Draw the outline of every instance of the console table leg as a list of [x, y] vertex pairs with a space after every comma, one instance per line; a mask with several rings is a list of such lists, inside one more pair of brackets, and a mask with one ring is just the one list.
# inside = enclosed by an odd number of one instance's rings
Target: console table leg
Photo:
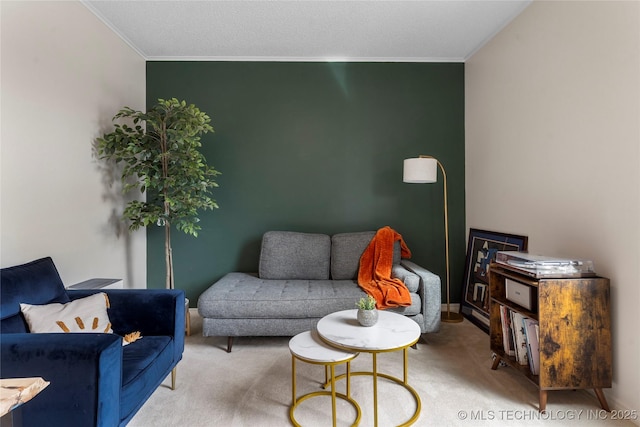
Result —
[[492, 370], [496, 370], [500, 363], [501, 357], [496, 354], [494, 354], [494, 359], [493, 363], [491, 367]]
[[539, 412], [544, 413], [546, 410], [547, 399], [548, 395], [548, 391], [546, 390], [540, 390], [539, 395]]
[[597, 397], [602, 408], [603, 409], [608, 412], [612, 412], [611, 411], [609, 407], [605, 396], [602, 389], [600, 388], [594, 388], [594, 391]]

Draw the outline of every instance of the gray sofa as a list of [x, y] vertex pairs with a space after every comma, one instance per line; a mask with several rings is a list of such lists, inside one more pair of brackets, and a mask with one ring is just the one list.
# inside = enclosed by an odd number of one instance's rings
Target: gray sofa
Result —
[[[376, 232], [371, 231], [330, 235], [279, 231], [269, 231], [263, 235], [259, 262], [258, 273], [228, 273], [202, 293], [198, 300], [198, 311], [203, 319], [203, 336], [228, 336], [227, 352], [231, 351], [234, 337], [247, 336], [292, 336], [305, 331], [312, 330], [322, 317], [333, 312], [355, 308], [355, 302], [367, 294], [356, 284], [360, 257]], [[441, 282], [438, 276], [408, 260], [400, 258], [400, 244], [395, 242], [392, 276], [402, 279], [412, 295], [411, 306], [388, 309], [407, 316], [418, 323], [423, 333], [437, 332], [440, 326]]]

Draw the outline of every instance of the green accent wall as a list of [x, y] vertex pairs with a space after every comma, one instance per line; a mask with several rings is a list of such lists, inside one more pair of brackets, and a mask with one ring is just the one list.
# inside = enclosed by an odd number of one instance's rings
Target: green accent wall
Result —
[[[201, 215], [202, 230], [197, 239], [176, 231], [172, 233], [176, 287], [184, 289], [194, 308], [202, 292], [226, 273], [234, 271], [257, 272], [261, 237], [267, 230], [286, 230], [332, 234], [353, 231], [373, 230], [388, 225], [400, 232], [413, 253], [413, 261], [441, 276], [445, 301], [445, 260], [442, 176], [436, 184], [406, 184], [402, 182], [402, 159], [425, 154], [438, 158], [445, 166], [448, 182], [452, 302], [460, 302], [465, 260], [464, 152], [464, 64], [460, 63], [184, 62], [151, 62], [147, 63], [147, 106], [161, 98], [177, 98], [195, 104], [211, 117], [215, 133], [203, 136], [203, 150], [208, 162], [221, 172], [214, 197], [221, 208]], [[147, 232], [148, 288], [162, 288], [165, 282], [164, 235], [160, 227], [150, 227]]]

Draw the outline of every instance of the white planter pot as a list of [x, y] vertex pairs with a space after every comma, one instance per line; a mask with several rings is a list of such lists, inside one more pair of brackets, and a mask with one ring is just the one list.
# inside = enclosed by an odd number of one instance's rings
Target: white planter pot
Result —
[[368, 327], [372, 326], [376, 324], [378, 319], [378, 313], [377, 309], [369, 310], [358, 309], [357, 314], [357, 319], [359, 323], [363, 326]]

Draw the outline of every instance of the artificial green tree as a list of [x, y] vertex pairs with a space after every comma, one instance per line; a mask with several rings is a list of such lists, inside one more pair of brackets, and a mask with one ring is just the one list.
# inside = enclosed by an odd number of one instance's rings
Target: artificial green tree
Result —
[[146, 194], [146, 201], [132, 200], [124, 208], [123, 219], [129, 222], [129, 229], [134, 230], [152, 225], [164, 226], [165, 236], [166, 288], [174, 289], [174, 274], [171, 241], [171, 227], [175, 226], [179, 230], [196, 237], [200, 229], [198, 216], [200, 211], [219, 207], [211, 196], [211, 189], [218, 186], [214, 179], [220, 172], [207, 165], [205, 157], [200, 151], [202, 134], [213, 131], [209, 116], [194, 105], [173, 98], [169, 100], [161, 99], [145, 113], [125, 107], [114, 116], [114, 130], [97, 139], [97, 152], [101, 159], [112, 161], [121, 168], [121, 176], [124, 193], [137, 189]]

